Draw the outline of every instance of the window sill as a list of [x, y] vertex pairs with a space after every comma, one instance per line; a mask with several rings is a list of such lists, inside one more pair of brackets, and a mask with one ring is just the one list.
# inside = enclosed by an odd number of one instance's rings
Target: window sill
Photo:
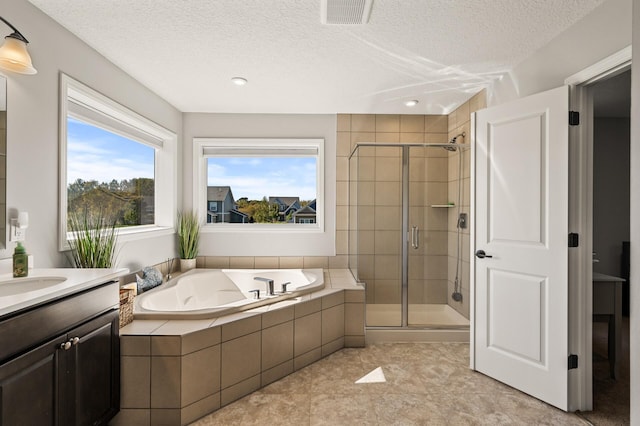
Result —
[[224, 224], [220, 223], [218, 224], [210, 224], [204, 225], [201, 229], [201, 233], [252, 233], [250, 234], [261, 233], [299, 234], [318, 233], [322, 233], [323, 231], [318, 224], [266, 224], [262, 223], [242, 224]]

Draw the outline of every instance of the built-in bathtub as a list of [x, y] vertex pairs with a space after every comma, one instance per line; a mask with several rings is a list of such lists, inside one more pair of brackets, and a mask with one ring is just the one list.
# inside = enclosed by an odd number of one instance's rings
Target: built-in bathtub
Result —
[[[324, 288], [323, 269], [195, 269], [179, 276], [162, 285], [140, 295], [135, 300], [134, 319], [183, 319], [188, 320], [214, 318], [301, 296]], [[268, 291], [269, 285], [265, 280], [273, 280], [274, 295], [270, 295]]]

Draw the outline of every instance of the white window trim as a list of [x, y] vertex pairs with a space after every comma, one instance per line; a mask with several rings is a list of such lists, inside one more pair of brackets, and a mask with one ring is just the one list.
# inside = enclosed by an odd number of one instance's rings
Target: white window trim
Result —
[[[84, 110], [81, 120], [108, 130], [114, 133], [155, 148], [155, 191], [154, 204], [155, 224], [135, 226], [116, 229], [119, 242], [130, 241], [170, 234], [174, 234], [177, 208], [177, 135], [61, 72], [60, 76], [59, 117], [59, 201], [59, 229], [58, 247], [60, 251], [68, 251], [67, 209], [68, 205], [67, 192], [67, 119], [69, 115], [78, 117], [78, 111]], [[68, 107], [71, 98], [78, 109]], [[100, 115], [106, 116], [104, 121], [100, 121]]]
[[[211, 256], [335, 256], [335, 200], [329, 207], [324, 189], [329, 185], [335, 186], [335, 169], [327, 170], [325, 158], [325, 140], [321, 138], [193, 138], [193, 202], [192, 209], [198, 213], [203, 224], [201, 231], [201, 254]], [[312, 152], [308, 149], [314, 149], [317, 154], [316, 180], [317, 184], [316, 203], [321, 207], [321, 211], [317, 212], [316, 224], [256, 224], [206, 223], [206, 213], [202, 207], [206, 206], [207, 174], [207, 159], [210, 155], [205, 155], [205, 150], [220, 152], [233, 157], [234, 148], [246, 156], [252, 151], [282, 150], [293, 156], [300, 152]]]

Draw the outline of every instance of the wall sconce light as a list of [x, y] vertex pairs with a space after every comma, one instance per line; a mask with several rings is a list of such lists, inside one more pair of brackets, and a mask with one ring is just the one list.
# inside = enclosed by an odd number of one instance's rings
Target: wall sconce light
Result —
[[28, 212], [19, 212], [18, 217], [16, 218], [11, 218], [10, 223], [10, 242], [20, 241], [24, 241], [26, 234], [26, 228], [28, 228], [29, 223], [29, 219]]
[[0, 20], [10, 27], [14, 32], [5, 37], [5, 42], [0, 48], [0, 68], [22, 74], [34, 75], [38, 71], [33, 67], [31, 58], [27, 50], [28, 40], [11, 24], [6, 20], [0, 16]]

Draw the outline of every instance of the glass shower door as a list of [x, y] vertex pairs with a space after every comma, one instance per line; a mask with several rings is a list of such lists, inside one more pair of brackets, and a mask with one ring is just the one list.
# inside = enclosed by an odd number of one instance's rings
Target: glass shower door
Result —
[[402, 256], [403, 234], [402, 181], [402, 147], [378, 147], [362, 146], [350, 161], [350, 174], [357, 174], [357, 185], [351, 188], [355, 193], [350, 195], [351, 203], [357, 206], [351, 210], [352, 219], [356, 219], [357, 233], [352, 235], [356, 238], [358, 279], [366, 283], [366, 325], [370, 327], [387, 327], [402, 326]]

